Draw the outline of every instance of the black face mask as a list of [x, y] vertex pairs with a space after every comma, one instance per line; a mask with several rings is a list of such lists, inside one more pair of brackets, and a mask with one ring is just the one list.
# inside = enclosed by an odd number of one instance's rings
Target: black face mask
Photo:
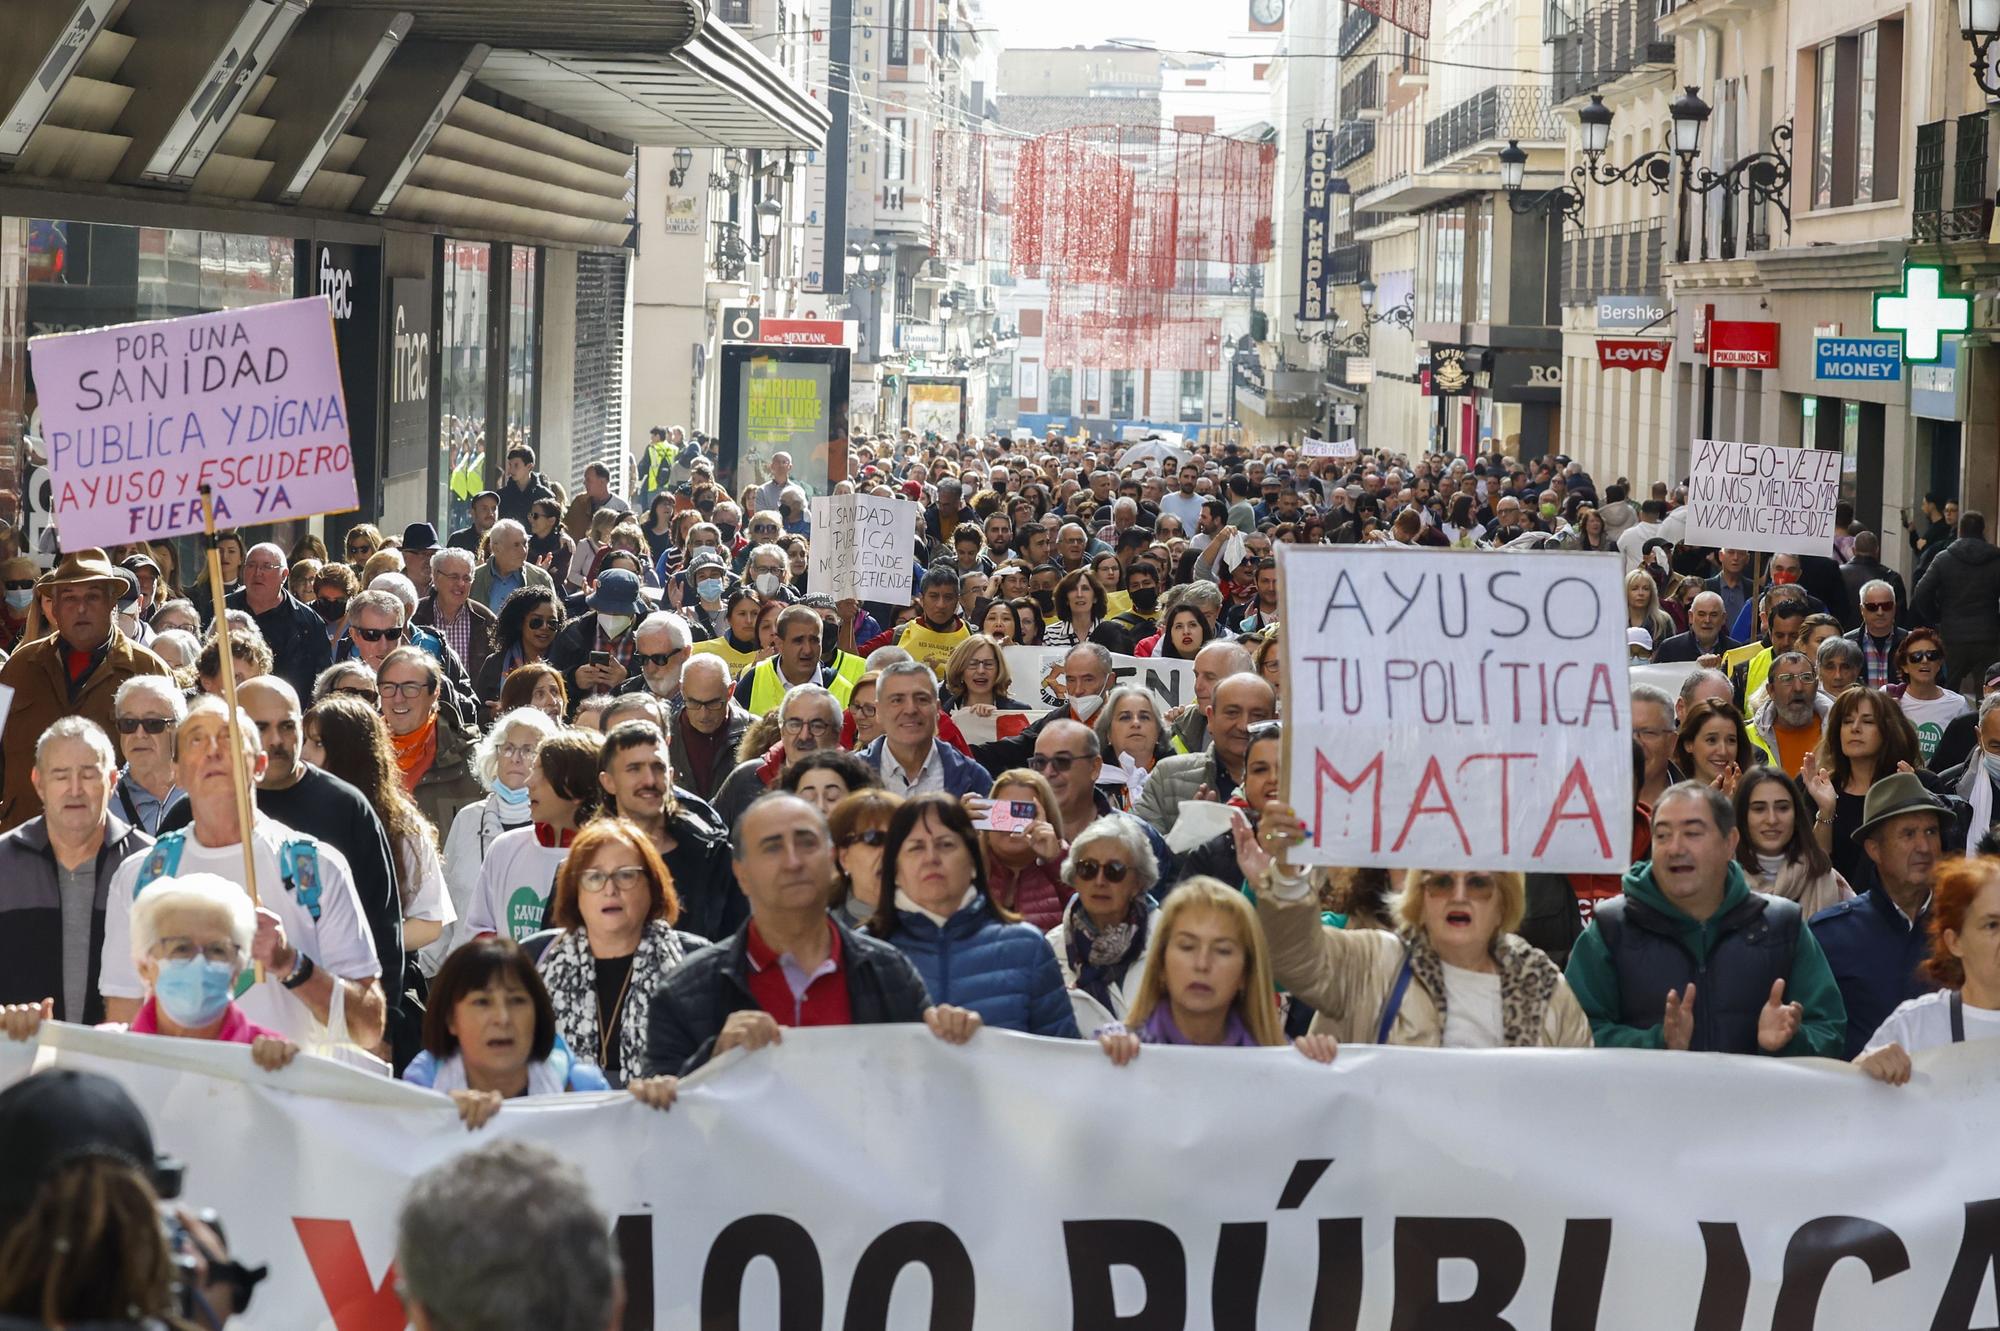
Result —
[[1039, 610], [1046, 616], [1055, 614], [1055, 594], [1054, 590], [1038, 589], [1032, 593]]
[[317, 599], [313, 604], [316, 611], [324, 621], [331, 623], [340, 619], [346, 614], [347, 600], [343, 598], [338, 600]]
[[1130, 590], [1128, 594], [1134, 610], [1143, 615], [1150, 615], [1156, 610], [1159, 596], [1157, 588], [1140, 588]]
[[737, 527], [730, 525], [719, 525], [718, 529], [722, 541], [725, 546], [733, 544], [737, 535]]

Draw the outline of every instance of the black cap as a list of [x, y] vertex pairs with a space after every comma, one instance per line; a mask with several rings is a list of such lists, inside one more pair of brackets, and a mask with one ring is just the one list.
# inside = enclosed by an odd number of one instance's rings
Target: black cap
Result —
[[0, 1092], [0, 1141], [8, 1145], [0, 1154], [0, 1234], [10, 1228], [28, 1211], [44, 1179], [55, 1169], [76, 1159], [97, 1156], [128, 1163], [160, 1188], [163, 1179], [147, 1119], [122, 1085], [110, 1078], [91, 1072], [56, 1067], [31, 1076]]
[[402, 548], [407, 551], [436, 551], [439, 547], [436, 529], [430, 522], [416, 522], [407, 525], [402, 536]]

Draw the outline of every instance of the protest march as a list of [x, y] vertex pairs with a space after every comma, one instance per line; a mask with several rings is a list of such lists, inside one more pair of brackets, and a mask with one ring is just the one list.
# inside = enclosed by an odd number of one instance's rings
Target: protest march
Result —
[[[682, 433], [671, 467], [587, 465], [574, 494], [521, 442], [454, 532], [364, 516], [324, 299], [34, 339], [57, 536], [51, 551], [6, 550], [0, 765], [0, 1141], [0, 1325], [652, 1327], [1959, 1327], [1990, 1324], [2000, 1263], [2000, 1168], [1985, 1148], [2000, 1023], [2000, 567], [1981, 513], [1932, 503], [1902, 549], [1853, 520], [1833, 452], [1700, 440], [1677, 478], [1592, 477], [1576, 460], [1214, 435], [1171, 444], [1022, 431], [857, 434], [822, 488], [782, 449], [730, 468]], [[1772, 1150], [1775, 1119], [1815, 1125]]]

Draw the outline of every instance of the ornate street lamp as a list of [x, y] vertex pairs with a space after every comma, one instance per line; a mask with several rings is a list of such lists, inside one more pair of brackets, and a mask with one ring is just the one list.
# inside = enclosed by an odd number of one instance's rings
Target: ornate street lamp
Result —
[[673, 155], [673, 167], [670, 173], [670, 185], [674, 188], [682, 188], [693, 162], [693, 151], [688, 145], [682, 145], [675, 149]]
[[1522, 189], [1528, 156], [1515, 139], [1510, 139], [1507, 146], [1498, 154], [1503, 188], [1511, 211], [1518, 216], [1541, 212], [1567, 220], [1581, 232], [1583, 228], [1584, 201], [1581, 192], [1566, 183], [1532, 196], [1523, 196]]
[[1972, 65], [1979, 87], [1990, 97], [2000, 97], [2000, 74], [1996, 74], [1991, 61], [1992, 48], [2000, 35], [2000, 0], [1959, 0], [1960, 26], [1961, 35], [1972, 45], [1974, 54]]

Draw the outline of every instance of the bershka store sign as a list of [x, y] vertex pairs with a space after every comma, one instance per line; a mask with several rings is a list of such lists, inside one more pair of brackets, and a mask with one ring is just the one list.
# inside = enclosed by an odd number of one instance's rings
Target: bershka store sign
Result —
[[1710, 322], [1707, 341], [1708, 364], [1715, 368], [1775, 369], [1779, 367], [1778, 324], [1772, 321], [1737, 321], [1716, 319]]
[[1673, 345], [1670, 339], [1600, 339], [1597, 343], [1598, 360], [1601, 368], [1607, 370], [1619, 369], [1631, 371], [1648, 370], [1664, 371], [1668, 366]]

